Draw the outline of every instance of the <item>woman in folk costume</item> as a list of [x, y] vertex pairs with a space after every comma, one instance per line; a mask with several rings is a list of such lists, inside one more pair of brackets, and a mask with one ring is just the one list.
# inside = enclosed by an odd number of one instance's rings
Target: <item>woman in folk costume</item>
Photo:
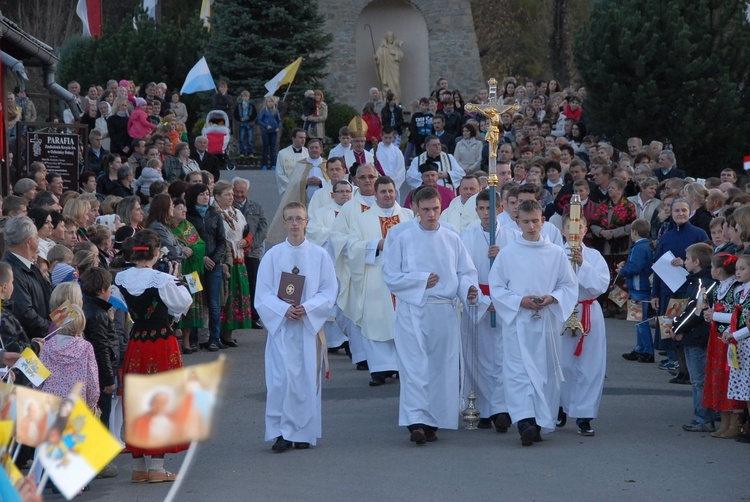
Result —
[[232, 330], [241, 329], [250, 329], [252, 325], [252, 311], [247, 272], [244, 259], [244, 250], [252, 244], [252, 234], [246, 233], [247, 223], [242, 213], [233, 207], [233, 188], [230, 182], [220, 181], [215, 185], [214, 192], [215, 203], [221, 217], [232, 261], [232, 265], [223, 264], [225, 278], [228, 274], [229, 283], [226, 303], [222, 306], [221, 317], [221, 342], [231, 347], [237, 347], [237, 342], [232, 336]]
[[710, 436], [727, 439], [735, 437], [739, 434], [740, 414], [745, 406], [744, 402], [727, 398], [729, 375], [727, 360], [728, 345], [722, 340], [722, 335], [730, 329], [730, 325], [735, 308], [735, 298], [734, 291], [738, 284], [735, 278], [737, 256], [727, 253], [719, 253], [713, 257], [711, 272], [713, 278], [719, 282], [710, 293], [709, 302], [712, 307], [704, 312], [704, 318], [711, 323], [707, 351], [704, 389], [701, 406], [721, 413], [721, 427]]
[[[729, 329], [725, 330], [722, 336], [723, 341], [728, 344], [728, 353], [727, 360], [730, 366], [726, 398], [745, 402], [746, 405], [750, 405], [750, 333], [747, 319], [750, 315], [750, 254], [743, 254], [738, 259], [736, 266], [736, 277], [741, 284], [734, 290], [735, 309], [732, 315]], [[750, 434], [746, 425], [745, 433], [736, 437], [739, 442], [750, 442]], [[730, 430], [725, 435], [732, 433], [738, 424], [730, 422]], [[739, 417], [734, 415], [730, 418]]]

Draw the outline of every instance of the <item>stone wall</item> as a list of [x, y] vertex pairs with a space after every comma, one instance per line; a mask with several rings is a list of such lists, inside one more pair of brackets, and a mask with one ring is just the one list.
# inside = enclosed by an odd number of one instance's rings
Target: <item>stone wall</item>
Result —
[[[361, 13], [369, 5], [368, 11], [383, 9], [385, 14], [397, 4], [413, 6], [423, 17], [427, 28], [428, 68], [424, 84], [419, 84], [418, 95], [428, 95], [439, 77], [447, 78], [451, 89], [460, 89], [466, 99], [486, 85], [483, 76], [470, 4], [468, 0], [351, 0], [347, 2], [332, 0], [319, 0], [319, 10], [326, 20], [326, 27], [333, 36], [332, 52], [328, 68], [329, 76], [325, 84], [327, 92], [335, 96], [337, 101], [349, 104], [359, 109], [367, 97], [366, 90], [373, 84], [369, 82], [358, 82], [357, 70], [359, 54], [360, 64], [372, 62], [372, 46], [369, 33], [358, 29], [362, 22]], [[373, 26], [374, 41], [377, 48], [382, 38], [382, 31]], [[358, 37], [367, 37], [367, 50], [363, 52], [361, 39], [358, 54]], [[420, 96], [401, 96], [403, 104]], [[408, 69], [401, 65], [402, 79]], [[396, 33], [397, 39], [410, 36]]]

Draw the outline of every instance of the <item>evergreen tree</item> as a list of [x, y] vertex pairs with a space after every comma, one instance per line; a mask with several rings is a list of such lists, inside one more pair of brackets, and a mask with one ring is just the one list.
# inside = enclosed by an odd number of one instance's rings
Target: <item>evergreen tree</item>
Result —
[[215, 77], [227, 80], [230, 90], [244, 88], [250, 91], [252, 96], [262, 96], [268, 91], [262, 86], [282, 69], [299, 57], [304, 58], [293, 84], [298, 89], [312, 84], [323, 77], [332, 39], [324, 30], [324, 19], [318, 12], [316, 1], [302, 0], [254, 0], [250, 2], [243, 0], [216, 0], [213, 5], [211, 34], [206, 53], [206, 57]]
[[584, 105], [584, 116], [590, 131], [605, 135], [623, 149], [628, 136], [638, 136], [646, 141], [657, 140], [673, 145], [679, 166], [694, 176], [716, 176], [718, 167], [739, 166], [749, 130], [747, 116], [750, 109], [746, 81], [750, 67], [750, 25], [745, 16], [745, 0], [610, 0], [598, 2], [587, 26], [578, 33], [575, 46], [575, 59], [587, 93]]

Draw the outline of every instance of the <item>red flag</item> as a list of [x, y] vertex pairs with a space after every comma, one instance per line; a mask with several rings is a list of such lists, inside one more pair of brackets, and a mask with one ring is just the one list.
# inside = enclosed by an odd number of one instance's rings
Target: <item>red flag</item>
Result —
[[102, 33], [102, 27], [101, 0], [79, 0], [76, 9], [76, 13], [81, 20], [83, 25], [83, 36], [88, 36], [101, 37]]

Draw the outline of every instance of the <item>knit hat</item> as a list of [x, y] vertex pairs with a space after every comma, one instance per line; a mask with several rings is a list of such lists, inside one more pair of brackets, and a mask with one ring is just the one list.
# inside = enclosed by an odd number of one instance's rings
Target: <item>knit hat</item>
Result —
[[135, 106], [138, 107], [148, 104], [146, 103], [148, 102], [144, 99], [140, 97], [137, 97], [135, 101]]
[[78, 273], [76, 269], [70, 265], [65, 263], [58, 263], [54, 268], [51, 276], [51, 280], [53, 287], [55, 287], [63, 282], [78, 281]]
[[38, 184], [33, 180], [29, 178], [23, 178], [18, 180], [15, 185], [13, 190], [15, 194], [19, 196], [28, 191], [37, 188]]

